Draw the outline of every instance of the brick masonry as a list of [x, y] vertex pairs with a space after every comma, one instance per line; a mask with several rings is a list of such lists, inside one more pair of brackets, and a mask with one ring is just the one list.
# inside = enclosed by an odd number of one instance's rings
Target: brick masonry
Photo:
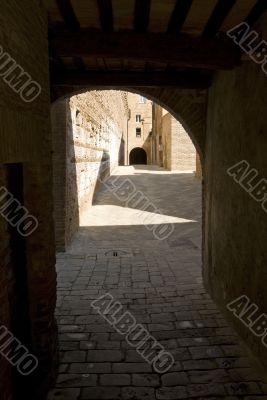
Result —
[[[225, 313], [254, 354], [267, 367], [267, 349], [255, 335], [236, 318], [227, 311], [226, 304], [244, 294], [259, 307], [259, 313], [266, 313], [267, 307], [267, 278], [266, 269], [267, 249], [266, 245], [267, 235], [266, 225], [267, 215], [261, 207], [260, 203], [251, 198], [247, 191], [237, 183], [227, 173], [227, 169], [234, 165], [242, 160], [247, 160], [250, 166], [259, 172], [259, 178], [267, 179], [267, 165], [266, 161], [267, 143], [266, 137], [267, 127], [266, 111], [267, 107], [267, 78], [258, 64], [248, 62], [233, 71], [217, 73], [209, 95], [207, 128], [206, 158], [204, 172], [205, 201], [206, 215], [205, 219], [204, 274], [206, 286], [221, 309]], [[264, 18], [257, 28], [257, 32], [262, 32], [263, 38], [267, 40], [266, 20]], [[251, 182], [252, 187], [256, 184]]]
[[91, 91], [85, 94], [74, 96], [67, 100], [57, 101], [52, 108], [53, 141], [54, 149], [54, 188], [55, 208], [54, 212], [56, 225], [56, 241], [58, 250], [64, 249], [70, 242], [73, 235], [78, 228], [84, 212], [91, 206], [101, 179], [109, 175], [113, 169], [124, 162], [124, 137], [127, 129], [128, 107], [126, 92], [117, 91]]
[[171, 117], [171, 169], [174, 170], [186, 171], [187, 170], [196, 171], [196, 150], [189, 136], [181, 124], [172, 116]]
[[[189, 135], [197, 150], [202, 160], [204, 159], [205, 146], [206, 124], [207, 92], [206, 90], [185, 89], [174, 88], [176, 89], [164, 88], [152, 88], [137, 87], [131, 90], [131, 92], [145, 96], [148, 99], [154, 101], [171, 113], [174, 117], [180, 121]], [[57, 99], [63, 96], [70, 95], [76, 91], [76, 87], [69, 86], [65, 88], [58, 88], [54, 94], [54, 98]], [[86, 92], [89, 88], [85, 88], [80, 92]], [[126, 86], [123, 90], [128, 91]]]
[[186, 171], [188, 170], [195, 171], [196, 167], [196, 150], [194, 145], [188, 134], [180, 122], [173, 117], [173, 115], [159, 105], [154, 103], [153, 108], [153, 153], [154, 151], [153, 157], [155, 164], [162, 166], [167, 169], [174, 170]]
[[200, 158], [197, 152], [196, 154], [196, 172], [195, 174], [197, 178], [201, 179], [202, 177], [202, 167]]
[[[49, 83], [47, 29], [46, 13], [40, 2], [30, 0], [23, 3], [15, 1], [2, 3], [1, 8], [1, 19], [0, 42], [2, 47], [41, 85], [42, 91], [38, 98], [32, 103], [24, 103], [18, 94], [12, 91], [10, 87], [0, 80], [0, 117], [1, 121], [0, 136], [1, 143], [0, 150], [0, 169], [1, 179], [4, 164], [22, 163], [23, 172], [23, 185], [24, 205], [38, 220], [39, 224], [38, 229], [25, 240], [26, 252], [27, 288], [28, 312], [30, 322], [25, 320], [22, 328], [30, 331], [30, 339], [29, 350], [39, 359], [39, 367], [27, 381], [27, 396], [21, 388], [20, 395], [29, 398], [34, 394], [40, 399], [44, 397], [54, 375], [57, 358], [56, 345], [56, 332], [54, 313], [56, 298], [56, 281], [53, 220], [52, 215], [52, 176]], [[11, 328], [9, 315], [14, 316], [10, 299], [14, 300], [12, 293], [14, 283], [5, 274], [11, 248], [4, 221], [0, 218], [0, 229], [1, 235], [0, 248], [1, 256], [0, 278], [1, 308], [1, 323]], [[0, 393], [1, 400], [9, 400], [12, 396], [9, 384], [10, 365], [5, 362], [1, 356]], [[21, 386], [14, 383], [13, 388], [19, 391]]]
[[[174, 133], [172, 129], [172, 117], [170, 113], [165, 113], [164, 117], [162, 114], [161, 131], [161, 144], [158, 145], [160, 146], [161, 160], [162, 166], [170, 170], [172, 169], [172, 166], [174, 161], [172, 158], [173, 154], [173, 147], [177, 148], [176, 147], [176, 143], [174, 143], [173, 133]], [[162, 111], [163, 113], [163, 108]]]
[[66, 131], [67, 127], [66, 125], [67, 119], [66, 117], [68, 102], [64, 99], [52, 104], [51, 111], [52, 134], [53, 144], [53, 180], [54, 188], [53, 192], [54, 200], [54, 211], [53, 209], [55, 224], [55, 233], [56, 247], [57, 251], [64, 250], [65, 244], [67, 240], [65, 227], [66, 215], [66, 204], [65, 200], [66, 192], [66, 166], [67, 138]]

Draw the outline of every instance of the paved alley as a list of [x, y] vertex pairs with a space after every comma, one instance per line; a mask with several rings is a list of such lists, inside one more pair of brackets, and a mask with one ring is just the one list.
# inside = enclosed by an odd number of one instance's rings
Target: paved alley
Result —
[[[50, 393], [49, 400], [97, 400], [101, 399], [142, 400], [210, 399], [267, 399], [267, 384], [263, 382], [258, 370], [251, 362], [233, 330], [229, 327], [203, 287], [201, 265], [201, 231], [202, 197], [200, 181], [195, 178], [193, 173], [170, 172], [157, 167], [147, 166], [120, 167], [101, 188], [94, 200], [94, 205], [81, 219], [81, 226], [67, 252], [58, 254], [57, 262], [58, 280], [58, 300], [57, 317], [59, 326], [60, 366], [56, 387]], [[91, 306], [91, 302], [108, 292], [128, 310], [175, 359], [175, 363], [170, 370], [163, 374], [157, 373], [118, 332]], [[114, 192], [114, 188], [126, 180], [131, 181], [137, 191], [141, 192], [161, 214], [145, 211], [133, 207], [127, 202], [125, 193]], [[160, 241], [153, 233], [153, 227], [166, 225], [172, 228], [168, 237]]]

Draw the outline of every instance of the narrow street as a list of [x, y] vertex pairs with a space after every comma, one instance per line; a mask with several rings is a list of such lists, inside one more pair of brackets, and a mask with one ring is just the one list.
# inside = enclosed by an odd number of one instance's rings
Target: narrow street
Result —
[[[80, 228], [67, 252], [58, 254], [57, 264], [58, 276], [58, 304], [57, 313], [61, 354], [60, 367], [56, 388], [49, 394], [49, 400], [97, 400], [102, 399], [143, 400], [208, 399], [267, 399], [267, 384], [262, 382], [256, 366], [252, 365], [245, 350], [233, 330], [229, 327], [203, 287], [201, 265], [201, 216], [202, 212], [201, 197], [201, 184], [192, 173], [171, 172], [152, 166], [119, 167], [98, 193], [93, 206], [82, 219]], [[108, 292], [147, 329], [175, 359], [173, 367], [164, 374], [158, 374], [126, 341], [124, 336], [117, 333], [91, 306], [91, 302]], [[111, 193], [111, 188], [129, 178], [138, 191], [142, 192], [161, 213], [154, 220], [156, 225], [171, 224], [174, 229], [168, 238], [159, 241], [145, 225], [143, 217], [149, 213], [125, 206], [125, 200]]]

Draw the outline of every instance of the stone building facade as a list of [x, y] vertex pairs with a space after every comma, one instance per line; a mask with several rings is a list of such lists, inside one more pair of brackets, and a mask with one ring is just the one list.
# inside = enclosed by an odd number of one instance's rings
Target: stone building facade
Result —
[[178, 121], [166, 110], [159, 105], [153, 102], [153, 130], [152, 137], [153, 159], [153, 163], [170, 170], [176, 170], [185, 171], [187, 170], [196, 171], [196, 150], [188, 134], [179, 121]]
[[128, 109], [126, 93], [119, 91], [92, 91], [72, 97], [68, 100], [63, 100], [56, 103], [52, 109], [52, 114], [54, 157], [54, 185], [56, 236], [57, 249], [65, 249], [80, 224], [84, 213], [92, 204], [95, 192], [103, 178], [111, 173], [114, 168], [120, 164], [124, 164], [124, 142], [123, 135], [127, 130], [127, 123]]
[[128, 105], [130, 110], [127, 131], [124, 139], [125, 141], [125, 165], [132, 164], [152, 164], [151, 138], [152, 126], [152, 101], [148, 100], [144, 96], [132, 93], [127, 93]]

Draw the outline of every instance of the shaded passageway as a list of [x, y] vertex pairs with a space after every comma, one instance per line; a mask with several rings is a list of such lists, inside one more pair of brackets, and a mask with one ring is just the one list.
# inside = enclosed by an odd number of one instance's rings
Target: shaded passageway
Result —
[[[58, 354], [55, 314], [57, 285], [55, 249], [62, 251], [79, 229], [68, 253], [58, 255], [58, 312], [62, 356], [55, 398], [84, 400], [89, 398], [156, 399], [227, 397], [249, 400], [262, 396], [265, 389], [236, 342], [237, 338], [228, 328], [203, 288], [201, 274], [208, 293], [257, 359], [267, 368], [267, 336], [266, 321], [267, 299], [266, 248], [267, 172], [266, 154], [267, 150], [267, 78], [267, 4], [266, 0], [167, 0], [96, 0], [92, 1], [70, 0], [12, 1], [1, 3], [0, 84], [1, 97], [0, 108], [1, 125], [0, 168], [1, 210], [0, 227], [0, 313], [1, 329], [15, 339], [0, 346], [0, 400], [44, 400], [56, 374]], [[151, 115], [157, 129], [151, 130], [145, 111], [129, 114], [126, 97], [121, 93], [119, 103], [113, 100], [112, 90], [128, 91], [139, 96], [140, 109], [149, 101], [157, 103], [181, 123], [197, 150], [203, 173], [203, 256], [200, 268], [200, 204], [196, 207], [193, 199], [201, 197], [193, 177], [168, 173], [143, 173], [140, 169], [124, 170], [131, 178], [121, 203], [115, 195], [117, 177], [112, 177], [97, 198], [92, 217], [86, 214], [98, 189], [97, 183], [120, 163], [128, 164], [130, 149], [141, 146], [147, 151], [148, 162], [171, 169], [166, 156], [169, 142], [179, 144], [160, 132], [156, 112]], [[112, 291], [123, 303], [167, 349], [172, 349], [177, 362], [172, 375], [158, 377], [143, 360], [135, 366], [136, 354], [92, 309], [90, 302], [105, 291]], [[124, 209], [132, 182], [154, 200], [141, 216], [130, 202]], [[227, 304], [242, 296], [259, 312], [249, 321], [247, 309], [236, 317]], [[26, 359], [17, 357], [25, 347], [34, 363], [30, 375], [18, 377], [19, 369]], [[17, 230], [27, 217], [36, 223], [30, 235], [18, 238]], [[153, 233], [162, 234], [165, 220], [174, 224], [174, 231], [166, 240], [156, 240]], [[93, 101], [91, 92], [107, 90], [106, 98], [96, 93], [97, 101]], [[148, 151], [143, 142], [147, 133], [152, 143]], [[128, 147], [130, 131], [137, 141]], [[168, 130], [174, 119], [164, 116]], [[158, 208], [162, 211], [158, 222], [153, 218]], [[132, 131], [130, 118], [135, 125]], [[16, 348], [19, 339], [22, 347]], [[83, 226], [79, 227], [81, 214]]]
[[[49, 399], [123, 399], [132, 400], [206, 398], [246, 399], [266, 398], [267, 390], [256, 367], [252, 364], [234, 331], [229, 327], [203, 287], [201, 265], [201, 183], [190, 173], [173, 173], [154, 166], [121, 167], [102, 185], [94, 205], [83, 219], [80, 228], [67, 252], [58, 254], [57, 264], [58, 276], [58, 302], [57, 315], [59, 326], [59, 338], [61, 354], [59, 374], [56, 387], [50, 394]], [[90, 303], [105, 293], [109, 293], [122, 304], [124, 311], [128, 310], [175, 359], [175, 363], [170, 370], [162, 374], [157, 373], [118, 332], [99, 315]], [[141, 192], [151, 201], [149, 209], [145, 211], [127, 200], [125, 182], [137, 191]], [[166, 224], [173, 227], [173, 232], [164, 240], [158, 240], [149, 227]], [[154, 217], [151, 205], [162, 212]]]

